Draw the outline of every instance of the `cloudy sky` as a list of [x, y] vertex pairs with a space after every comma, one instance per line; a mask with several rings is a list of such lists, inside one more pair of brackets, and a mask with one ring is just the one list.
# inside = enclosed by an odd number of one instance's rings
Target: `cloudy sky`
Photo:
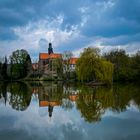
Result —
[[6, 55], [10, 55], [12, 51], [22, 48], [28, 50], [33, 59], [38, 59], [38, 52], [47, 52], [48, 42], [53, 42], [54, 52], [63, 52], [67, 50], [73, 51], [74, 55], [78, 55], [82, 50], [84, 48], [89, 46], [98, 47], [103, 51], [108, 51], [114, 48], [120, 48], [124, 49], [129, 53], [134, 53], [140, 49], [140, 0], [0, 0], [0, 49], [1, 57]]

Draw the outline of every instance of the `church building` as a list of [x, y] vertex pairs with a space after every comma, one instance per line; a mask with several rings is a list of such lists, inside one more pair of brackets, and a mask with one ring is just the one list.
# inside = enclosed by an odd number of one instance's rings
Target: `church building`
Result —
[[38, 64], [40, 69], [42, 70], [43, 74], [49, 74], [53, 72], [54, 75], [56, 72], [54, 68], [50, 64], [57, 59], [62, 59], [62, 54], [54, 53], [53, 50], [52, 45], [53, 44], [49, 43], [48, 53], [40, 53], [39, 56], [39, 63]]
[[[54, 53], [52, 45], [52, 43], [49, 43], [48, 52], [49, 53], [39, 53], [39, 59], [38, 63], [33, 63], [32, 66], [33, 70], [36, 71], [37, 71], [42, 74], [48, 76], [52, 75], [54, 76], [58, 76], [57, 73], [56, 67], [54, 67], [54, 64], [58, 58], [59, 59], [63, 61], [61, 62], [65, 62], [65, 60], [63, 60], [62, 55], [63, 54], [58, 53]], [[79, 58], [75, 58], [73, 57], [68, 60], [69, 62], [70, 70], [71, 72], [75, 71], [76, 65], [76, 63], [78, 59]], [[63, 67], [63, 71], [65, 74], [65, 71]]]

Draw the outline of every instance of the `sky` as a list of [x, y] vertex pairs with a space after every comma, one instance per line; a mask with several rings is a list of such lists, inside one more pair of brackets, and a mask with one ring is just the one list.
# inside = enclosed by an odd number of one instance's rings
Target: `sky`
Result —
[[83, 49], [87, 47], [97, 47], [101, 49], [101, 52], [107, 52], [115, 48], [121, 49], [125, 49], [127, 53], [132, 54], [137, 52], [140, 48], [140, 0], [0, 0], [0, 57], [9, 56], [14, 51], [18, 49], [26, 49], [29, 53], [33, 60], [37, 60], [39, 52], [47, 52], [49, 42], [52, 42], [53, 47], [55, 53], [62, 53], [65, 51], [72, 51], [75, 56], [79, 56]]

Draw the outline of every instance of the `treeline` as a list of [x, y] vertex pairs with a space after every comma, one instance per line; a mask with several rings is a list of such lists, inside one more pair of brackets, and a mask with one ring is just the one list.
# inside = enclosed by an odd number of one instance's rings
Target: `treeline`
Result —
[[[119, 49], [113, 50], [109, 52], [102, 55], [101, 54], [99, 49], [90, 47], [89, 48], [85, 48], [78, 59], [75, 69], [72, 69], [69, 59], [72, 58], [72, 54], [69, 52], [63, 54], [63, 58], [61, 59], [56, 59], [51, 60], [48, 66], [50, 69], [50, 74], [46, 75], [44, 73], [44, 68], [39, 66], [38, 67], [37, 69], [33, 69], [31, 60], [30, 56], [26, 50], [18, 50], [14, 51], [10, 57], [7, 60], [6, 56], [3, 61], [0, 62], [0, 80], [17, 80], [22, 79], [27, 77], [32, 80], [36, 79], [41, 80], [39, 79], [43, 80], [44, 76], [46, 78], [45, 80], [50, 78], [50, 80], [58, 80], [60, 79], [66, 81], [73, 80], [78, 81], [85, 82], [93, 84], [93, 83], [102, 84], [112, 84], [113, 81], [139, 81], [140, 77], [140, 51], [139, 51], [135, 54], [131, 55], [125, 54], [127, 53], [123, 50]], [[56, 76], [52, 76], [54, 71]]]
[[140, 80], [140, 52], [139, 50], [136, 54], [130, 55], [126, 54], [125, 50], [119, 49], [115, 49], [117, 50], [112, 50], [111, 52], [107, 53], [105, 53], [103, 57], [108, 61], [111, 61], [109, 62], [113, 63], [114, 67], [114, 71], [113, 78], [114, 81], [136, 81]]
[[139, 50], [136, 54], [130, 55], [126, 54], [125, 50], [120, 49], [116, 49], [102, 55], [101, 54], [99, 49], [98, 48], [94, 48], [90, 47], [89, 48], [85, 48], [80, 57], [78, 60], [76, 67], [76, 71], [78, 79], [79, 80], [83, 82], [88, 82], [92, 84], [97, 83], [111, 84], [114, 81], [138, 81], [140, 80], [140, 52]]
[[78, 60], [76, 67], [76, 71], [78, 78], [79, 81], [84, 82], [93, 82], [94, 85], [94, 83], [107, 84], [112, 84], [112, 80], [114, 67], [112, 63], [108, 61], [100, 55], [100, 50], [97, 48], [92, 48], [88, 47], [90, 48], [85, 48], [83, 53], [81, 53], [81, 55], [79, 59]]

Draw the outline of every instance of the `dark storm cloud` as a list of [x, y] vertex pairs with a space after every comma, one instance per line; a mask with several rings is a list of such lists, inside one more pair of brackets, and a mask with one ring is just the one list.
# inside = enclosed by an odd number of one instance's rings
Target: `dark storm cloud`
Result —
[[[6, 30], [5, 34], [1, 34], [0, 41], [2, 37], [2, 40], [11, 40], [11, 35], [13, 34], [14, 36], [14, 33], [11, 29], [11, 28], [19, 26], [23, 26], [30, 22], [37, 21], [45, 17], [46, 15], [47, 14], [43, 11], [41, 10], [44, 10], [44, 6], [45, 8], [47, 4], [48, 6], [49, 0], [39, 0], [41, 1], [35, 0], [21, 0], [23, 1], [15, 0], [3, 0], [1, 1], [0, 2], [0, 27], [2, 30]], [[6, 33], [8, 35], [5, 35]], [[12, 38], [15, 39], [14, 37]]]
[[2, 41], [9, 40], [14, 40], [18, 39], [18, 36], [13, 33], [13, 31], [7, 28], [1, 28], [0, 26], [0, 40], [4, 40]]
[[[60, 27], [59, 26], [60, 30], [73, 30], [73, 27], [76, 27], [82, 37], [83, 36], [89, 39], [99, 37], [109, 39], [102, 44], [104, 45], [117, 45], [126, 44], [134, 42], [139, 42], [140, 26], [140, 1], [138, 0], [80, 0], [0, 0], [0, 41], [6, 41], [18, 39], [18, 37], [14, 32], [13, 28], [26, 26], [29, 22], [32, 26], [32, 24], [42, 20], [47, 20], [51, 21], [61, 15], [63, 16], [63, 21]], [[80, 46], [82, 42], [80, 36], [79, 38], [77, 46]], [[68, 44], [68, 46], [72, 46], [74, 41], [72, 41], [72, 44]], [[76, 48], [79, 49], [79, 47]]]
[[[132, 0], [113, 0], [109, 2], [111, 3], [106, 3], [94, 6], [92, 8], [96, 10], [96, 14], [93, 12], [90, 16], [88, 23], [84, 29], [83, 27], [83, 34], [87, 35], [88, 36], [97, 36], [110, 37], [122, 35], [130, 35], [140, 33], [140, 1], [136, 0], [130, 1]], [[107, 8], [103, 11], [102, 11], [103, 9], [101, 8]], [[113, 4], [112, 5], [112, 6], [109, 5]], [[97, 17], [99, 16], [100, 18]], [[92, 13], [92, 10], [91, 11]]]

